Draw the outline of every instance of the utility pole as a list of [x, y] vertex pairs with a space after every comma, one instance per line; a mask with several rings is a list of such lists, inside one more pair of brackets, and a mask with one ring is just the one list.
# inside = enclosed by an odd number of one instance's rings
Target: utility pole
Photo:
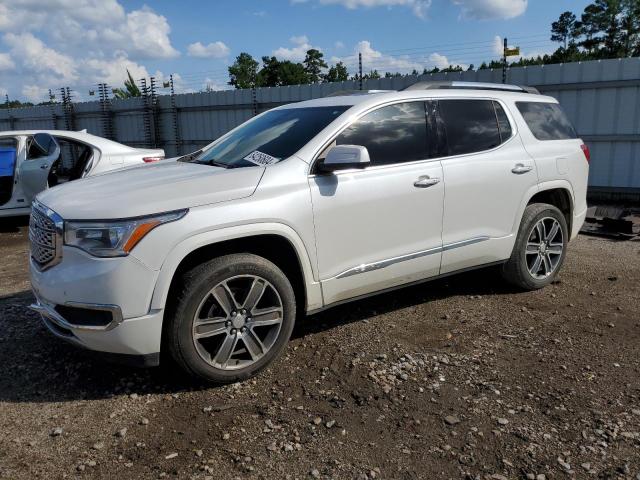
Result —
[[363, 90], [363, 75], [362, 58], [362, 54], [360, 53], [358, 53], [359, 65], [359, 90]]
[[505, 36], [503, 44], [503, 60], [502, 79], [502, 83], [505, 84], [506, 83], [507, 75], [507, 39]]

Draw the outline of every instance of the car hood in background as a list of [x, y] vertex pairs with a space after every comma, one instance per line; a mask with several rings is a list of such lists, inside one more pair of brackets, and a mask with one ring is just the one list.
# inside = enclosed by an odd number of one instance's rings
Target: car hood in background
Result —
[[62, 185], [43, 192], [37, 197], [39, 201], [53, 210], [66, 219], [114, 219], [141, 216], [243, 198], [253, 194], [264, 172], [264, 167], [251, 167], [228, 169], [212, 166], [168, 160], [152, 164], [115, 171]]

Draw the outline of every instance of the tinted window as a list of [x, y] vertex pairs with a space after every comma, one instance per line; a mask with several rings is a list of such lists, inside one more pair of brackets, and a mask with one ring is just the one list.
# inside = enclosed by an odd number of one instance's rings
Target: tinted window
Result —
[[[245, 123], [229, 136], [215, 143], [197, 155], [188, 156], [182, 161], [192, 161], [205, 164], [220, 164], [232, 167], [250, 166], [259, 163], [272, 163], [290, 157], [307, 143], [324, 128], [346, 110], [350, 106], [331, 106], [329, 107], [293, 108], [270, 111]], [[254, 161], [249, 161], [245, 157], [250, 156]]]
[[512, 134], [512, 129], [508, 118], [503, 108], [500, 103], [493, 101], [494, 105], [500, 133], [501, 138], [501, 142], [504, 142], [510, 138]]
[[501, 143], [497, 120], [493, 102], [489, 100], [440, 100], [439, 105], [439, 110], [444, 123], [448, 146], [448, 155], [458, 155], [492, 149]]
[[539, 140], [552, 140], [569, 139], [578, 138], [575, 130], [558, 104], [552, 103], [530, 102], [517, 102], [516, 105], [521, 113], [534, 136]]
[[358, 120], [339, 135], [336, 140], [337, 144], [359, 145], [365, 146], [368, 150], [372, 164], [377, 165], [414, 161], [429, 158], [427, 147], [427, 129], [424, 102], [411, 102], [391, 105], [377, 109]]
[[51, 155], [55, 152], [56, 144], [52, 136], [45, 133], [38, 133], [29, 139], [28, 144], [27, 160], [44, 157]]

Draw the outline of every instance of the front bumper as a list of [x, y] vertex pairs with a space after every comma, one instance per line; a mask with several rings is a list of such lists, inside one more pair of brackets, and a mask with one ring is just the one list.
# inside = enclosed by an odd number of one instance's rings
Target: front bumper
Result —
[[[146, 315], [140, 317], [112, 322], [107, 328], [103, 327], [76, 325], [71, 323], [56, 311], [53, 303], [44, 299], [35, 292], [36, 302], [29, 307], [40, 315], [47, 329], [57, 337], [80, 347], [111, 355], [137, 357], [139, 359], [121, 359], [129, 363], [140, 363], [145, 366], [150, 366], [158, 363], [162, 325], [163, 311], [153, 311]], [[114, 360], [119, 360], [116, 356]]]
[[[64, 246], [62, 262], [44, 271], [39, 270], [32, 260], [30, 271], [31, 282], [36, 301], [31, 308], [40, 314], [46, 327], [56, 336], [83, 348], [110, 354], [157, 357], [160, 349], [163, 315], [163, 309], [151, 310], [150, 306], [158, 272], [151, 269], [132, 256], [105, 259], [93, 257], [78, 249]], [[93, 323], [94, 316], [104, 318], [107, 313], [110, 321]], [[147, 358], [142, 362], [146, 365], [157, 363], [157, 359]], [[73, 317], [67, 312], [75, 309]], [[86, 310], [87, 318], [82, 316]]]

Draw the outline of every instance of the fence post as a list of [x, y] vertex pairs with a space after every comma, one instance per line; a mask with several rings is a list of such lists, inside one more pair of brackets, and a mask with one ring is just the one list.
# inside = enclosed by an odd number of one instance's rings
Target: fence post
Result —
[[175, 144], [175, 150], [176, 156], [180, 156], [182, 154], [181, 143], [181, 139], [179, 131], [179, 125], [178, 110], [176, 105], [175, 96], [175, 92], [173, 76], [174, 75], [170, 74], [170, 90], [171, 110]]
[[156, 148], [162, 143], [160, 138], [161, 136], [160, 131], [160, 127], [158, 109], [158, 99], [156, 91], [156, 81], [153, 75], [150, 79], [150, 85], [149, 89], [150, 93], [151, 109], [151, 117], [153, 124], [153, 147]]
[[5, 99], [6, 107], [8, 115], [9, 130], [14, 130], [15, 126], [14, 117], [11, 116], [11, 109], [8, 94], [5, 94]]
[[115, 136], [111, 108], [111, 101], [109, 97], [109, 86], [105, 83], [99, 83], [98, 86], [100, 101], [103, 136], [108, 139], [115, 140]]
[[57, 120], [55, 110], [55, 105], [54, 101], [55, 99], [55, 95], [53, 94], [51, 89], [48, 90], [50, 104], [49, 105], [51, 115], [52, 127], [53, 130], [57, 130]]
[[152, 147], [151, 116], [149, 100], [149, 95], [146, 78], [140, 79], [142, 97], [143, 101], [143, 126], [145, 141], [145, 147]]
[[69, 131], [74, 131], [76, 130], [74, 110], [73, 106], [72, 99], [71, 91], [69, 87], [64, 87], [60, 89], [61, 91], [64, 115], [65, 129]]

